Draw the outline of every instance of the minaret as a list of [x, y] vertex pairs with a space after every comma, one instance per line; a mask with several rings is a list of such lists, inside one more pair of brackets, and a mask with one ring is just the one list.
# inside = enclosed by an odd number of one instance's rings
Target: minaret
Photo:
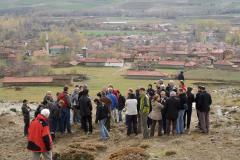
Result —
[[46, 47], [47, 55], [49, 55], [49, 42], [48, 33], [46, 31]]
[[87, 53], [88, 48], [86, 46], [82, 48], [82, 53], [84, 58], [88, 58], [88, 51]]

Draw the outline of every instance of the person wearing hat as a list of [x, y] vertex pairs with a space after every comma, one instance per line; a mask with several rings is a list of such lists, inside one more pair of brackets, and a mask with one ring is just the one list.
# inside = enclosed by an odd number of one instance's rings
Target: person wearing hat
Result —
[[45, 160], [52, 160], [52, 151], [51, 153], [52, 147], [52, 140], [48, 123], [48, 118], [50, 114], [50, 113], [49, 109], [43, 109], [40, 114], [38, 114], [36, 118], [32, 121], [29, 127], [28, 143], [27, 148], [28, 150], [32, 151], [33, 155], [33, 156], [32, 160], [39, 160], [42, 154]]
[[22, 112], [24, 119], [24, 136], [27, 136], [28, 134], [28, 130], [30, 122], [30, 112], [31, 110], [27, 103], [29, 102], [25, 99], [24, 98], [22, 108], [21, 107], [22, 111]]
[[200, 124], [202, 132], [203, 133], [208, 133], [209, 131], [209, 114], [211, 103], [212, 105], [212, 100], [211, 96], [206, 90], [204, 86], [202, 86], [201, 89], [202, 92], [199, 96], [199, 116]]
[[192, 89], [193, 88], [189, 87], [187, 89], [186, 95], [187, 93], [187, 102], [188, 108], [185, 112], [184, 117], [184, 128], [185, 128], [187, 132], [189, 132], [191, 120], [192, 110], [192, 105], [195, 100], [194, 94], [192, 93]]

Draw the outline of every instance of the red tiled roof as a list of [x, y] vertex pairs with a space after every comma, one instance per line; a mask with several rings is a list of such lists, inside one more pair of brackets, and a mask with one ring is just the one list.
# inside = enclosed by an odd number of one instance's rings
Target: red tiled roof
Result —
[[53, 81], [53, 77], [4, 77], [3, 81], [1, 82], [6, 83], [48, 83]]
[[184, 51], [172, 51], [172, 54], [179, 55], [188, 55], [188, 52]]
[[232, 67], [233, 63], [230, 62], [225, 60], [221, 60], [223, 61], [218, 61], [213, 64], [219, 65], [223, 65], [227, 66], [231, 65]]
[[214, 49], [214, 50], [210, 52], [213, 54], [220, 54], [224, 52], [223, 49]]
[[159, 64], [162, 65], [176, 66], [184, 66], [185, 62], [183, 61], [160, 61]]
[[129, 76], [152, 76], [161, 77], [165, 77], [168, 75], [166, 73], [162, 73], [157, 71], [138, 71], [131, 70], [127, 71], [126, 75]]
[[78, 62], [92, 63], [120, 63], [123, 61], [118, 59], [113, 59], [99, 58], [82, 58], [78, 60], [80, 61]]
[[78, 60], [80, 61], [78, 62], [92, 63], [104, 63], [108, 60], [104, 58], [82, 58]]
[[10, 54], [9, 53], [8, 58], [16, 58], [16, 55], [14, 54]]
[[74, 65], [74, 66], [79, 64], [79, 62], [75, 61], [70, 61], [69, 64]]
[[37, 50], [33, 52], [32, 55], [38, 57], [39, 56], [43, 56], [47, 55], [47, 51], [45, 50]]
[[40, 61], [36, 62], [32, 65], [35, 66], [51, 66], [52, 64], [52, 62], [47, 61], [43, 62], [45, 61]]
[[122, 63], [123, 61], [119, 59], [107, 59], [107, 61], [105, 62], [110, 63]]
[[187, 67], [193, 67], [197, 65], [197, 63], [192, 61], [190, 62], [188, 62], [184, 65]]

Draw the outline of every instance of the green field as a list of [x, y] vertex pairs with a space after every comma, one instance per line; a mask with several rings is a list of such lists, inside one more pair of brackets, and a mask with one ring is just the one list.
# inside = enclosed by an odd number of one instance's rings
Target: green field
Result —
[[0, 9], [21, 9], [30, 8], [40, 10], [43, 12], [50, 11], [50, 12], [59, 11], [64, 11], [62, 12], [71, 11], [94, 11], [108, 11], [117, 14], [120, 12], [121, 16], [128, 14], [131, 16], [140, 15], [144, 14], [149, 15], [149, 14], [153, 17], [157, 16], [170, 17], [173, 15], [186, 15], [190, 16], [197, 15], [222, 14], [228, 14], [237, 12], [240, 8], [240, 4], [238, 0], [190, 0], [186, 1], [178, 0], [140, 0], [142, 1], [136, 0], [2, 0], [0, 3]]
[[[87, 67], [83, 67], [75, 66], [77, 67], [63, 68], [59, 68], [53, 69], [53, 72], [57, 74], [75, 73], [87, 74], [88, 78], [90, 79], [85, 82], [82, 82], [82, 84], [85, 83], [89, 86], [90, 90], [90, 95], [95, 98], [96, 93], [100, 91], [104, 87], [111, 83], [116, 88], [117, 88], [125, 95], [128, 88], [136, 88], [140, 86], [146, 87], [150, 82], [152, 84], [156, 81], [152, 80], [134, 80], [124, 79], [121, 75], [125, 73], [125, 70], [120, 68], [105, 68]], [[17, 91], [13, 88], [0, 88], [0, 100], [7, 101], [22, 101], [22, 99], [26, 98], [32, 101], [36, 102], [40, 102], [47, 91], [52, 91], [54, 94], [62, 90], [62, 87], [42, 86], [37, 87], [24, 87], [21, 91]], [[207, 80], [214, 79], [217, 81], [204, 81], [206, 83], [212, 84], [215, 83], [219, 83], [218, 80], [223, 80], [227, 82], [236, 81], [240, 81], [240, 76], [237, 72], [217, 70], [208, 70], [203, 69], [199, 70], [190, 70], [185, 73], [186, 77], [190, 79], [196, 79], [194, 80], [186, 80], [187, 85], [193, 86], [193, 83], [204, 82], [201, 80]], [[179, 70], [169, 69], [163, 69], [160, 71], [170, 74], [177, 74]], [[75, 87], [71, 86], [71, 90]]]
[[9, 9], [25, 7], [38, 8], [45, 8], [57, 10], [77, 10], [82, 9], [89, 8], [89, 9], [97, 7], [102, 7], [102, 6], [114, 4], [118, 2], [122, 2], [119, 0], [78, 0], [74, 1], [68, 0], [37, 0], [39, 1], [33, 0], [10, 0], [6, 1], [1, 1], [0, 4], [0, 9]]

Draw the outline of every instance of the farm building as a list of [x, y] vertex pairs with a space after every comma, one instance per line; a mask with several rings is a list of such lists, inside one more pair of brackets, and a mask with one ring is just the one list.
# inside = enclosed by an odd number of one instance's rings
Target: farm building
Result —
[[185, 62], [183, 61], [176, 61], [164, 60], [166, 61], [161, 61], [157, 64], [156, 65], [157, 68], [165, 68], [176, 69], [180, 69], [184, 68], [185, 64]]
[[220, 60], [222, 61], [218, 61], [213, 64], [214, 68], [219, 69], [224, 69], [228, 70], [229, 69], [233, 69], [239, 67], [237, 65], [233, 65], [235, 64], [226, 60]]
[[51, 85], [67, 85], [72, 84], [72, 77], [70, 76], [43, 76], [41, 77], [4, 77], [2, 83], [4, 87], [15, 86], [34, 86]]
[[192, 61], [188, 62], [182, 61], [178, 61], [167, 60], [163, 61], [160, 61], [159, 63], [155, 65], [157, 69], [158, 68], [162, 68], [177, 69], [189, 68], [193, 68], [197, 67], [197, 63]]
[[124, 64], [123, 60], [115, 59], [98, 58], [97, 58], [84, 58], [82, 59], [81, 60], [80, 58], [79, 63], [86, 66], [99, 67], [123, 67], [124, 65]]
[[126, 74], [122, 76], [124, 76], [124, 78], [129, 79], [136, 79], [151, 80], [155, 80], [164, 79], [168, 78], [168, 74], [159, 72], [157, 71], [140, 71], [132, 70], [128, 70]]
[[232, 60], [231, 62], [235, 65], [236, 65], [240, 66], [240, 60]]

